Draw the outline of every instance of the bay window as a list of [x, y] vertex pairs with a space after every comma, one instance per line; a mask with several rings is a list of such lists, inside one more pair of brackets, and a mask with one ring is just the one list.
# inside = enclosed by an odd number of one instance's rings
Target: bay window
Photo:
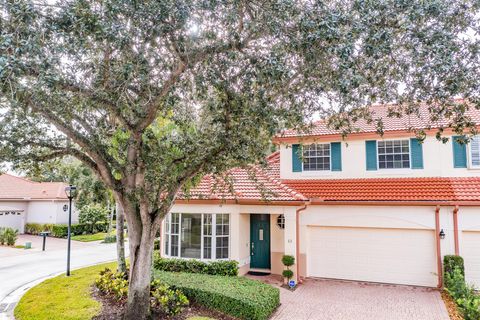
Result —
[[203, 213], [199, 214], [185, 213], [170, 213], [165, 219], [165, 255], [173, 257], [204, 259], [228, 259], [229, 255], [229, 238], [230, 230], [228, 214], [213, 214]]

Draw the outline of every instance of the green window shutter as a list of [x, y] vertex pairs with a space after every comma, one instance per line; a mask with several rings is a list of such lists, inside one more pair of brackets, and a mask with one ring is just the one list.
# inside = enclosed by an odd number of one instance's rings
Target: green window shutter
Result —
[[423, 145], [419, 140], [415, 138], [411, 138], [410, 140], [410, 144], [411, 164], [411, 168], [414, 169], [423, 169]]
[[302, 149], [300, 145], [301, 144], [293, 144], [292, 147], [292, 171], [295, 172], [302, 172], [302, 164], [301, 155]]
[[453, 156], [454, 168], [467, 168], [467, 152], [466, 143], [459, 143], [458, 140], [464, 140], [464, 136], [454, 136], [452, 137], [453, 149]]
[[366, 169], [370, 171], [371, 170], [377, 170], [377, 144], [376, 140], [371, 140], [369, 141], [365, 141], [366, 149]]
[[334, 142], [330, 144], [331, 152], [331, 170], [334, 171], [342, 171], [342, 167], [341, 148], [341, 143], [339, 142]]

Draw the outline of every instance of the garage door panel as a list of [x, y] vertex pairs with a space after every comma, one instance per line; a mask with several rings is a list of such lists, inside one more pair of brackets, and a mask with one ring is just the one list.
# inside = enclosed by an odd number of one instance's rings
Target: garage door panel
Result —
[[309, 235], [307, 261], [308, 275], [314, 277], [320, 277], [390, 283], [406, 284], [428, 286], [437, 286], [434, 231], [428, 230], [411, 230], [363, 228], [309, 227]]
[[465, 265], [465, 277], [467, 282], [474, 285], [478, 288], [480, 288], [480, 231], [464, 231], [462, 234], [462, 241], [461, 256], [463, 256]]

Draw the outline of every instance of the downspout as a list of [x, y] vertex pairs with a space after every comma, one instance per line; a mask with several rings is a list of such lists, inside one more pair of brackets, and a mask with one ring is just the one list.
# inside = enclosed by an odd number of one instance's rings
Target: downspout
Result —
[[440, 218], [439, 216], [440, 206], [436, 206], [435, 213], [435, 228], [436, 246], [437, 266], [438, 282], [437, 287], [440, 288], [443, 286], [443, 272], [442, 268], [441, 251], [440, 232]]
[[455, 255], [459, 256], [459, 244], [458, 219], [458, 215], [459, 207], [460, 206], [456, 205], [453, 211], [453, 216], [454, 234], [454, 243]]
[[296, 210], [296, 270], [298, 278], [298, 283], [302, 283], [304, 281], [301, 279], [300, 272], [300, 213], [306, 209], [309, 204], [310, 206], [310, 201], [306, 202], [305, 202], [304, 206]]

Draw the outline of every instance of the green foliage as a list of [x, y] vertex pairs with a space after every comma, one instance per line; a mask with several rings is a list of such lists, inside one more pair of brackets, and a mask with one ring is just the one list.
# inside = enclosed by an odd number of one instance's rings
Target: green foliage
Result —
[[292, 270], [288, 269], [286, 269], [282, 271], [282, 276], [288, 279], [289, 281], [293, 276], [294, 274]]
[[115, 243], [116, 241], [116, 235], [113, 235], [112, 234], [105, 236], [105, 237], [103, 242], [106, 243]]
[[87, 233], [94, 233], [99, 232], [105, 230], [98, 230], [98, 226], [108, 223], [108, 210], [100, 205], [95, 204], [91, 205], [84, 206], [80, 211], [79, 216], [79, 222], [85, 226], [83, 231]]
[[464, 271], [464, 261], [463, 257], [456, 255], [445, 255], [443, 260], [444, 270], [445, 273], [452, 273], [456, 269], [454, 268], [459, 268], [463, 275], [465, 274]]
[[4, 245], [5, 244], [9, 246], [14, 246], [17, 239], [18, 234], [18, 230], [13, 229], [8, 227], [6, 228], [1, 227], [3, 228], [0, 228], [0, 245]]
[[111, 296], [119, 300], [125, 298], [128, 293], [128, 278], [127, 273], [119, 272], [113, 272], [111, 269], [107, 268], [100, 272], [99, 276], [95, 279], [95, 286], [103, 293]]
[[283, 265], [287, 267], [289, 267], [295, 264], [295, 258], [293, 256], [289, 255], [283, 255], [282, 260]]
[[200, 304], [208, 308], [214, 309], [238, 318], [252, 320], [266, 320], [278, 306], [280, 302], [279, 297], [279, 289], [260, 282], [242, 277], [236, 277], [216, 276], [201, 274], [155, 271], [155, 278], [168, 285], [181, 290], [190, 300]]
[[159, 253], [155, 251], [153, 265], [155, 269], [162, 271], [177, 272], [183, 272], [214, 275], [231, 276], [238, 276], [238, 262], [233, 260], [224, 260], [205, 262], [194, 259], [161, 258]]
[[[187, 298], [179, 289], [173, 289], [157, 280], [153, 280], [151, 283], [150, 296], [151, 294], [151, 305], [159, 311], [169, 316], [174, 316], [180, 313], [189, 303]], [[101, 292], [118, 300], [123, 300], [127, 297], [128, 291], [128, 273], [118, 272], [113, 271], [108, 268], [101, 271], [95, 281], [95, 285]]]
[[446, 290], [452, 297], [459, 307], [465, 320], [476, 320], [480, 319], [480, 295], [477, 294], [474, 287], [467, 284], [465, 282], [463, 271], [459, 266], [455, 266], [452, 272], [445, 272], [445, 284]]
[[40, 233], [45, 231], [48, 232], [52, 232], [52, 231], [54, 224], [49, 224], [31, 223], [26, 223], [25, 226], [25, 233], [34, 235], [38, 235]]
[[164, 313], [168, 316], [174, 316], [179, 314], [185, 307], [189, 305], [189, 300], [180, 290], [176, 289], [171, 289], [168, 285], [162, 284], [157, 280], [153, 280], [151, 284], [151, 301], [152, 307], [157, 309]]
[[[71, 230], [72, 236], [77, 235], [82, 235], [93, 234], [98, 232], [105, 233], [108, 228], [108, 222], [104, 221], [101, 221], [96, 223], [93, 229], [96, 232], [91, 232], [93, 226], [84, 224], [71, 224]], [[57, 237], [63, 238], [67, 237], [68, 233], [68, 225], [62, 224], [56, 224], [58, 225], [53, 225], [52, 230], [52, 236]]]

